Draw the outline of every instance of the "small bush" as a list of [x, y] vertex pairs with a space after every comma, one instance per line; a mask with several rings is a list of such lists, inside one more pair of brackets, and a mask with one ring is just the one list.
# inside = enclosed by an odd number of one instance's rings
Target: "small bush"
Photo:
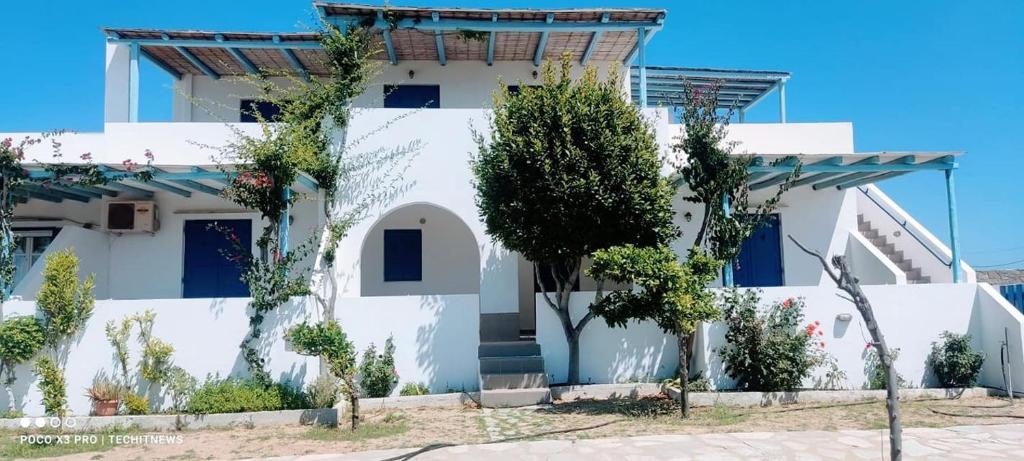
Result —
[[305, 396], [301, 391], [283, 383], [276, 383], [266, 386], [252, 380], [230, 379], [209, 379], [198, 388], [192, 396], [188, 404], [188, 412], [195, 414], [230, 413], [308, 408], [308, 403]]
[[377, 398], [389, 396], [392, 390], [397, 383], [399, 378], [395, 365], [394, 357], [395, 349], [393, 338], [389, 337], [386, 341], [384, 350], [382, 354], [377, 354], [377, 350], [373, 344], [365, 351], [360, 366], [360, 385], [367, 396]]
[[4, 383], [11, 384], [15, 381], [14, 367], [31, 359], [43, 346], [46, 338], [45, 332], [36, 318], [27, 316], [11, 317], [0, 323], [0, 373], [5, 374]]
[[40, 357], [35, 363], [35, 372], [39, 377], [39, 381], [38, 385], [42, 394], [42, 402], [44, 406], [46, 414], [51, 415], [62, 416], [66, 414], [66, 383], [63, 371], [48, 357]]
[[172, 407], [175, 412], [183, 412], [187, 409], [189, 401], [196, 390], [197, 382], [195, 378], [182, 368], [177, 366], [172, 366], [168, 372], [167, 387], [171, 397]]
[[802, 299], [789, 299], [776, 303], [767, 309], [759, 309], [760, 298], [758, 292], [751, 290], [731, 290], [724, 295], [724, 318], [727, 328], [725, 337], [727, 344], [719, 350], [727, 373], [736, 380], [740, 390], [768, 392], [783, 391], [798, 389], [814, 368], [820, 364], [824, 355], [825, 342], [821, 338], [824, 334], [817, 320], [802, 327], [804, 303]]
[[941, 335], [942, 343], [933, 343], [931, 352], [927, 361], [942, 387], [958, 388], [963, 387], [972, 387], [977, 384], [977, 379], [984, 361], [984, 355], [973, 350], [970, 344], [971, 336], [967, 334], [960, 335], [946, 331]]
[[400, 390], [400, 396], [406, 396], [427, 395], [430, 393], [428, 388], [425, 384], [419, 383], [406, 383]]
[[127, 414], [132, 415], [145, 415], [149, 413], [149, 403], [148, 398], [134, 393], [127, 393], [125, 396], [124, 403]]
[[[866, 348], [865, 367], [865, 373], [868, 377], [867, 388], [871, 390], [882, 390], [887, 388], [885, 370], [881, 363], [876, 349], [869, 344]], [[903, 376], [897, 372], [897, 388], [906, 388], [907, 384]], [[890, 348], [889, 353], [893, 362], [897, 360], [900, 352], [900, 348]]]
[[332, 408], [336, 405], [340, 391], [341, 390], [337, 378], [330, 376], [321, 375], [312, 383], [306, 389], [306, 394], [310, 404], [314, 408]]

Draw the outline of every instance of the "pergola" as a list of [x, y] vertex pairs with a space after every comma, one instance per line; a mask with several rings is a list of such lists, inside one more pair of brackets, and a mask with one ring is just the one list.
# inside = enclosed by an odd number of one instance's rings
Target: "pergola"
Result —
[[[137, 198], [152, 199], [158, 190], [189, 199], [194, 193], [223, 196], [224, 186], [232, 182], [239, 173], [229, 166], [193, 166], [157, 165], [141, 166], [130, 171], [123, 164], [96, 164], [105, 182], [97, 185], [76, 183], [73, 176], [58, 178], [41, 164], [25, 164], [30, 181], [20, 185], [11, 192], [14, 200], [22, 203], [34, 199], [57, 203], [67, 200], [84, 203], [107, 196], [116, 198], [123, 193]], [[284, 189], [285, 198], [290, 198], [293, 189], [300, 192], [318, 194], [319, 187], [315, 180], [307, 174], [300, 172], [291, 186]], [[288, 251], [289, 210], [285, 209], [280, 219], [280, 250], [284, 253]], [[139, 171], [146, 171], [152, 178], [147, 180], [139, 179]]]
[[[787, 182], [799, 165], [799, 176], [792, 182], [791, 188], [809, 187], [813, 190], [839, 189], [837, 190], [858, 189], [870, 199], [875, 200], [862, 186], [920, 171], [941, 171], [945, 179], [951, 255], [949, 265], [955, 284], [962, 281], [957, 209], [955, 197], [954, 171], [959, 168], [958, 158], [962, 152], [880, 152], [833, 155], [829, 154], [753, 154], [748, 170], [749, 174], [748, 187], [752, 192], [778, 186]], [[723, 281], [726, 286], [732, 286], [732, 265], [725, 265]], [[726, 195], [721, 202], [725, 213], [729, 214], [729, 200]], [[920, 238], [907, 229], [909, 234], [921, 242]]]
[[779, 122], [786, 123], [785, 85], [791, 76], [789, 72], [773, 71], [651, 66], [646, 67], [646, 85], [642, 84], [642, 68], [633, 65], [630, 70], [632, 99], [638, 104], [652, 106], [681, 106], [685, 98], [685, 85], [689, 84], [696, 88], [701, 89], [718, 86], [718, 108], [737, 111], [740, 123], [744, 121], [746, 112], [762, 101], [773, 92], [777, 92], [779, 99]]
[[[490, 65], [502, 61], [530, 61], [537, 67], [546, 59], [557, 59], [566, 53], [582, 65], [592, 61], [629, 63], [637, 60], [640, 83], [646, 79], [646, 45], [663, 26], [666, 11], [659, 9], [480, 9], [387, 7], [325, 2], [315, 2], [315, 6], [323, 20], [345, 31], [354, 26], [370, 26], [383, 51], [374, 56], [395, 65], [404, 60], [435, 60], [443, 66], [452, 61], [480, 61]], [[250, 74], [292, 75], [306, 79], [329, 74], [318, 33], [253, 33], [212, 31], [104, 28], [108, 43], [128, 45], [130, 50], [129, 83], [129, 121], [138, 121], [139, 59], [145, 58], [177, 79], [185, 75], [204, 75], [212, 79]], [[640, 85], [642, 95], [647, 85]]]

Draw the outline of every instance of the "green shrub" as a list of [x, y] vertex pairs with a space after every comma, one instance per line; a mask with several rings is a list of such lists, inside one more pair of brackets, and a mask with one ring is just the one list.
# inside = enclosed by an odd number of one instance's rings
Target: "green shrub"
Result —
[[819, 327], [820, 322], [812, 322], [801, 328], [804, 304], [802, 299], [788, 299], [774, 304], [766, 310], [758, 308], [760, 301], [758, 292], [751, 290], [729, 290], [724, 296], [724, 320], [727, 326], [726, 338], [727, 344], [719, 350], [728, 374], [736, 380], [741, 390], [768, 392], [794, 390], [800, 387], [804, 378], [810, 376], [812, 369], [819, 364], [825, 344], [821, 337], [823, 333]]
[[27, 316], [11, 317], [0, 323], [0, 373], [5, 374], [5, 383], [9, 385], [15, 382], [14, 367], [31, 359], [44, 345], [46, 337], [43, 328], [35, 318]]
[[400, 390], [400, 396], [406, 396], [427, 395], [430, 393], [429, 389], [425, 384], [419, 383], [406, 383]]
[[[876, 349], [869, 344], [866, 348], [865, 367], [864, 366], [865, 373], [868, 378], [866, 385], [869, 390], [882, 390], [887, 389], [885, 370], [881, 363]], [[898, 358], [900, 353], [900, 348], [889, 348], [889, 355], [894, 363]], [[896, 373], [897, 381], [897, 388], [903, 388], [907, 387], [907, 383], [901, 374]]]
[[393, 338], [389, 337], [386, 341], [384, 350], [382, 354], [377, 354], [377, 350], [372, 343], [364, 353], [360, 367], [360, 384], [366, 396], [377, 398], [389, 396], [393, 388], [398, 382], [399, 377], [395, 365], [394, 357], [395, 349]]
[[209, 379], [198, 388], [192, 396], [188, 404], [188, 412], [195, 414], [230, 413], [308, 408], [309, 406], [306, 397], [301, 391], [283, 383], [276, 383], [269, 385], [264, 385], [250, 379]]
[[149, 402], [147, 397], [130, 392], [125, 394], [124, 403], [126, 412], [130, 415], [145, 415], [149, 413]]
[[312, 383], [306, 389], [306, 394], [311, 407], [316, 408], [332, 408], [337, 403], [340, 389], [337, 377], [321, 375]]
[[197, 382], [195, 378], [182, 368], [177, 366], [172, 366], [168, 374], [167, 387], [171, 397], [172, 407], [175, 412], [183, 412], [187, 409], [189, 401], [196, 390]]
[[46, 414], [51, 415], [62, 416], [66, 414], [66, 384], [63, 371], [48, 357], [43, 356], [36, 360], [35, 365], [35, 371], [39, 378], [39, 385], [42, 395], [42, 401]]
[[970, 345], [971, 336], [967, 334], [960, 335], [946, 331], [941, 334], [942, 342], [932, 343], [932, 350], [927, 361], [942, 387], [958, 388], [963, 387], [972, 387], [977, 384], [977, 379], [984, 361], [984, 355], [973, 350]]
[[56, 348], [80, 332], [93, 312], [95, 298], [93, 293], [94, 275], [90, 275], [79, 286], [79, 262], [72, 249], [65, 249], [47, 255], [43, 272], [43, 280], [36, 297], [37, 308], [42, 314], [42, 321], [49, 345]]
[[312, 324], [305, 322], [299, 324], [288, 330], [286, 337], [298, 354], [319, 357], [327, 362], [332, 374], [341, 379], [345, 379], [350, 376], [355, 362], [355, 349], [340, 326], [332, 320], [327, 322]]

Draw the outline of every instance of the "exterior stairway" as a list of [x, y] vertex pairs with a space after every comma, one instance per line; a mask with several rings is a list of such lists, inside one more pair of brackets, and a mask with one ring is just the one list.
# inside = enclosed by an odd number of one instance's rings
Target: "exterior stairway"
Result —
[[889, 243], [887, 236], [880, 235], [878, 230], [872, 227], [870, 221], [866, 221], [863, 215], [858, 214], [858, 231], [885, 255], [893, 263], [903, 271], [906, 275], [908, 284], [916, 284], [931, 283], [931, 277], [922, 275], [921, 269], [913, 264], [913, 261], [904, 257], [903, 251], [897, 250], [894, 243]]
[[551, 396], [540, 347], [534, 340], [524, 340], [519, 337], [517, 316], [512, 323], [510, 318], [494, 318], [485, 320], [482, 315], [482, 324], [490, 324], [481, 328], [481, 342], [478, 349], [478, 354], [480, 373], [480, 404], [484, 407], [514, 407], [534, 405], [550, 402]]

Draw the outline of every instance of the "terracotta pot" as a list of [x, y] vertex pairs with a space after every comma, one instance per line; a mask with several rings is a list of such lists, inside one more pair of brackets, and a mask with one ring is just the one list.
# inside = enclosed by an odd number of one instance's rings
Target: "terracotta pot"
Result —
[[96, 416], [113, 416], [117, 414], [117, 410], [119, 405], [119, 400], [98, 400], [94, 402], [94, 412]]

